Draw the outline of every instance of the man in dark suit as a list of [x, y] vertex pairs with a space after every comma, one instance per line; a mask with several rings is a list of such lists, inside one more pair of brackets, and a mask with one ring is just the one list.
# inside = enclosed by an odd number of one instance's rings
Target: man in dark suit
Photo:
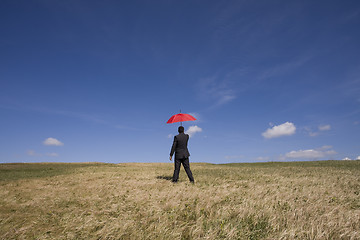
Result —
[[172, 157], [175, 152], [175, 167], [173, 177], [173, 182], [177, 182], [178, 180], [180, 170], [181, 162], [183, 166], [191, 183], [194, 183], [194, 179], [192, 175], [192, 173], [190, 169], [189, 158], [190, 154], [187, 147], [189, 138], [189, 135], [184, 133], [184, 127], [180, 126], [178, 129], [179, 134], [174, 137], [174, 139], [170, 154], [170, 162], [172, 159]]

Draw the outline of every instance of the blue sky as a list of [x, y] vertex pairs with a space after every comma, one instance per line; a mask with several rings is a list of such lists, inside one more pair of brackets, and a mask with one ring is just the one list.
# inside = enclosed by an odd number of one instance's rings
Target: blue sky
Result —
[[55, 0], [0, 1], [0, 162], [113, 162], [167, 162], [172, 141], [179, 124], [166, 124], [167, 120], [181, 109], [183, 113], [193, 114], [199, 120], [184, 123], [184, 127], [191, 135], [189, 146], [191, 161], [216, 163], [239, 162], [316, 160], [355, 158], [360, 157], [360, 1], [115, 1]]

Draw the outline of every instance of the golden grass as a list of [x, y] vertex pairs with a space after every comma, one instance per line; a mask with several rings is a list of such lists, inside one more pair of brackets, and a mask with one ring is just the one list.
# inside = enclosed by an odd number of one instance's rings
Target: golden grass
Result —
[[196, 185], [189, 184], [183, 169], [181, 170], [179, 183], [173, 184], [168, 180], [172, 174], [174, 166], [170, 163], [150, 163], [102, 164], [0, 164], [0, 239], [360, 239], [360, 161], [327, 161], [323, 162], [243, 164], [216, 165], [201, 163], [191, 163]]

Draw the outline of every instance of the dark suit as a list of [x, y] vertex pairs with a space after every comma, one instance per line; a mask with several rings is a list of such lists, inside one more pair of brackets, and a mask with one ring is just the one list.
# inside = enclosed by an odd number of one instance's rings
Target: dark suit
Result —
[[189, 136], [188, 134], [181, 133], [174, 137], [174, 139], [173, 144], [171, 149], [170, 156], [173, 156], [174, 152], [175, 154], [175, 161], [174, 159], [175, 166], [173, 178], [173, 182], [177, 182], [178, 180], [180, 169], [181, 163], [182, 163], [190, 181], [190, 182], [194, 182], [194, 181], [191, 170], [190, 169], [189, 158], [190, 154], [187, 147]]

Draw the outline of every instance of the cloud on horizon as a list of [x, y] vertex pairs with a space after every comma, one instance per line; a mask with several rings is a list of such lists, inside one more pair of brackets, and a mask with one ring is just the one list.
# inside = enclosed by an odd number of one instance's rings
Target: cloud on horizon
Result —
[[[351, 158], [347, 157], [346, 157], [341, 160], [352, 160]], [[360, 160], [360, 156], [357, 156], [357, 158], [353, 159], [354, 160]]]
[[332, 149], [332, 146], [324, 146], [318, 149], [311, 149], [303, 150], [291, 151], [289, 152], [284, 155], [280, 156], [280, 160], [293, 159], [302, 159], [313, 160], [317, 159], [326, 158], [334, 155], [338, 153]]
[[60, 141], [54, 138], [49, 137], [49, 138], [46, 139], [43, 143], [44, 145], [51, 146], [63, 146], [64, 144]]
[[295, 134], [296, 130], [296, 126], [293, 123], [289, 122], [285, 122], [285, 123], [275, 126], [274, 126], [271, 128], [269, 128], [264, 132], [262, 134], [263, 137], [268, 139], [275, 138], [283, 136], [289, 136]]

